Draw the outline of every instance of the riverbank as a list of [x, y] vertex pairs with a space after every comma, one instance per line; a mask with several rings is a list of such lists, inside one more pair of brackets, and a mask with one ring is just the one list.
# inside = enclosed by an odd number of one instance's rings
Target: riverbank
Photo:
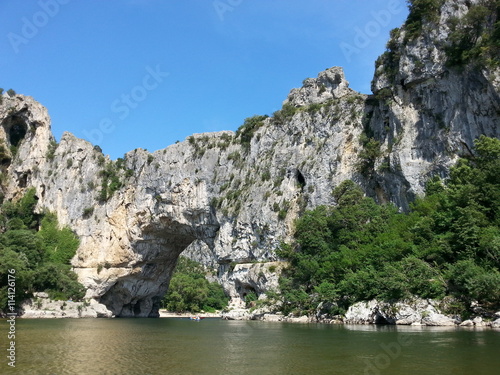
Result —
[[[390, 303], [376, 300], [354, 303], [344, 315], [332, 315], [318, 311], [313, 315], [304, 315], [298, 316], [291, 314], [285, 315], [281, 313], [264, 308], [258, 309], [234, 309], [223, 312], [181, 313], [171, 312], [163, 309], [159, 311], [159, 318], [189, 318], [195, 316], [202, 318], [220, 318], [226, 320], [249, 320], [271, 322], [306, 323], [313, 323], [359, 325], [377, 325], [438, 326], [480, 328], [489, 328], [500, 329], [500, 311], [494, 312], [488, 312], [478, 307], [476, 312], [467, 319], [463, 320], [458, 316], [443, 314], [443, 301], [438, 301], [416, 298], [416, 299], [394, 302]], [[28, 319], [49, 318], [110, 318], [115, 316], [105, 306], [93, 300], [83, 302], [63, 301], [56, 301], [49, 299], [47, 293], [36, 293], [35, 297], [22, 302], [22, 313], [19, 317]]]
[[320, 304], [315, 314], [297, 316], [293, 314], [285, 315], [281, 313], [264, 308], [258, 309], [234, 309], [224, 313], [222, 318], [228, 320], [258, 320], [271, 322], [312, 323], [363, 325], [394, 325], [417, 326], [438, 326], [483, 328], [488, 327], [500, 329], [500, 312], [489, 311], [479, 306], [472, 307], [471, 316], [464, 320], [458, 315], [446, 314], [450, 309], [448, 305], [454, 301], [448, 300], [438, 300], [413, 298], [394, 302], [388, 302], [375, 300], [358, 302], [350, 306], [344, 315], [333, 315], [323, 311]]
[[160, 318], [189, 318], [195, 316], [202, 318], [222, 318], [222, 314], [221, 312], [209, 313], [205, 312], [197, 313], [188, 313], [190, 312], [182, 313], [171, 312], [169, 311], [160, 309], [159, 312]]
[[22, 313], [19, 317], [28, 319], [49, 318], [110, 318], [115, 316], [108, 310], [106, 306], [91, 299], [86, 301], [82, 301], [76, 302], [71, 300], [63, 301], [49, 299], [48, 293], [40, 292], [34, 294], [33, 298], [27, 299], [21, 303], [21, 309]]
[[354, 322], [347, 319], [343, 316], [325, 317], [319, 318], [315, 316], [292, 316], [294, 315], [285, 316], [279, 313], [261, 313], [257, 314], [246, 311], [238, 310], [240, 311], [231, 311], [223, 315], [221, 319], [228, 320], [248, 320], [268, 322], [304, 323], [317, 323], [343, 325], [388, 325], [407, 326], [418, 327], [451, 327], [482, 328], [487, 328], [500, 329], [500, 318], [493, 321], [487, 320], [483, 320], [480, 316], [473, 319], [468, 319], [463, 321], [443, 322], [419, 322], [405, 323], [401, 322], [393, 323], [384, 321], [376, 322]]

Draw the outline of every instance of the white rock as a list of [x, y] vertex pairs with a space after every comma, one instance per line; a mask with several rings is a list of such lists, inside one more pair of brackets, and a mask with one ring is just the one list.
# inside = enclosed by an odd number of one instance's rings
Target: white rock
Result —
[[249, 310], [245, 309], [235, 309], [228, 312], [222, 314], [222, 319], [229, 320], [250, 320], [251, 316]]
[[480, 317], [476, 317], [472, 320], [474, 325], [474, 326], [479, 327], [485, 326], [484, 325], [484, 323], [482, 318]]
[[283, 317], [282, 315], [272, 314], [264, 314], [262, 320], [266, 321], [277, 322], [283, 321]]
[[359, 302], [354, 304], [349, 307], [345, 315], [345, 322], [348, 324], [373, 324], [377, 322], [377, 317], [381, 315], [378, 314], [379, 302], [376, 300], [372, 300], [367, 302]]
[[35, 298], [47, 298], [49, 297], [48, 293], [42, 292], [37, 292], [33, 293], [33, 295]]
[[304, 315], [304, 316], [299, 317], [295, 317], [287, 318], [286, 319], [287, 322], [296, 323], [309, 323], [310, 321], [309, 317]]
[[453, 326], [457, 323], [456, 322], [455, 320], [445, 315], [439, 313], [431, 312], [429, 315], [422, 318], [422, 324], [424, 324], [428, 326]]

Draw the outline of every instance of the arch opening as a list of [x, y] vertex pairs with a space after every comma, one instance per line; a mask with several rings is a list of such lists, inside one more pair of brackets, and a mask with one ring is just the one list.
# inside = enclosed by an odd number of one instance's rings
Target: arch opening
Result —
[[[200, 225], [191, 225], [161, 218], [158, 222], [151, 223], [143, 229], [142, 238], [134, 243], [132, 248], [137, 260], [126, 265], [112, 264], [109, 271], [118, 275], [123, 274], [99, 297], [99, 302], [105, 305], [117, 317], [158, 317], [162, 299], [168, 290], [169, 283], [180, 255], [191, 243], [198, 239], [203, 241], [213, 248], [213, 240], [219, 228], [218, 222]], [[131, 268], [127, 272], [123, 272], [124, 268]]]

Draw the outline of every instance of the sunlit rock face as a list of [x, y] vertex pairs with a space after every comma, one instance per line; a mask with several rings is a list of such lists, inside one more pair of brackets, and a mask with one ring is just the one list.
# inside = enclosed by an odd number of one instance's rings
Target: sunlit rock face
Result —
[[[261, 294], [277, 283], [257, 281], [256, 266], [242, 267], [237, 264], [276, 261], [275, 251], [281, 242], [292, 240], [295, 219], [306, 209], [335, 204], [330, 191], [344, 180], [352, 179], [379, 202], [391, 202], [406, 211], [412, 199], [423, 193], [426, 180], [435, 175], [446, 177], [450, 167], [459, 157], [473, 154], [474, 139], [483, 134], [492, 137], [500, 137], [500, 73], [498, 69], [465, 67], [461, 69], [447, 67], [444, 49], [449, 35], [448, 18], [466, 14], [472, 1], [446, 1], [436, 22], [425, 26], [422, 35], [404, 44], [405, 28], [394, 39], [398, 59], [392, 71], [382, 61], [377, 66], [370, 97], [351, 90], [341, 68], [333, 67], [305, 80], [303, 86], [290, 92], [280, 113], [239, 131], [195, 134], [184, 141], [153, 153], [138, 149], [127, 153], [122, 161], [112, 162], [90, 143], [65, 132], [56, 148], [47, 110], [31, 97], [3, 95], [0, 107], [0, 137], [3, 149], [0, 156], [0, 167], [5, 175], [1, 190], [6, 199], [17, 198], [29, 187], [35, 187], [38, 198], [38, 209], [54, 211], [62, 224], [70, 226], [82, 240], [72, 264], [81, 281], [87, 288], [87, 297], [103, 303], [117, 316], [157, 316], [160, 300], [165, 292], [180, 253], [218, 270], [218, 279], [238, 307], [249, 288]], [[378, 143], [378, 147], [370, 160], [363, 154], [369, 137]], [[10, 145], [17, 146], [17, 155], [12, 154]]]

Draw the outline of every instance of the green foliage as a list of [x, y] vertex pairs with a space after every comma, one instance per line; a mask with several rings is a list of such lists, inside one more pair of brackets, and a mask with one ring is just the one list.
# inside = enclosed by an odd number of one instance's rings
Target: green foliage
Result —
[[286, 217], [288, 212], [286, 211], [288, 210], [281, 209], [283, 210], [279, 210], [278, 215], [278, 219], [280, 220], [284, 220]]
[[294, 106], [291, 103], [287, 103], [283, 105], [282, 109], [277, 111], [273, 113], [273, 120], [281, 124], [285, 123], [285, 122], [290, 120], [299, 110], [299, 108]]
[[235, 152], [230, 153], [227, 158], [229, 160], [233, 160], [235, 162], [239, 162], [237, 161], [241, 160], [241, 154], [237, 151], [233, 151]]
[[57, 219], [54, 214], [37, 215], [33, 213], [36, 203], [35, 189], [31, 189], [26, 192], [25, 196], [16, 202], [5, 202], [2, 206], [0, 212], [0, 220], [4, 229], [0, 236], [0, 299], [0, 309], [5, 309], [7, 302], [7, 287], [8, 271], [14, 269], [16, 280], [16, 300], [18, 304], [36, 291], [47, 291], [52, 298], [66, 299], [70, 297], [74, 299], [82, 298], [84, 294], [84, 287], [77, 282], [76, 276], [71, 270], [69, 262], [74, 255], [79, 244], [78, 238], [67, 228], [59, 229]]
[[458, 298], [460, 306], [470, 306], [470, 301], [477, 301], [485, 307], [500, 308], [500, 173], [500, 140], [482, 136], [476, 141], [474, 158], [460, 160], [451, 170], [449, 180], [444, 183], [435, 177], [427, 185], [427, 196], [416, 200], [408, 214], [400, 213], [391, 205], [378, 205], [370, 198], [365, 197], [359, 187], [351, 181], [342, 182], [332, 193], [337, 205], [333, 207], [322, 206], [307, 212], [296, 222], [295, 244], [282, 246], [276, 255], [288, 259], [290, 265], [280, 280], [283, 309], [287, 312], [295, 310], [310, 312], [322, 301], [328, 301], [345, 310], [353, 302], [375, 298], [392, 300], [418, 296], [425, 298], [442, 298], [448, 295]]
[[255, 291], [251, 291], [247, 293], [244, 298], [246, 305], [246, 307], [251, 307], [254, 302], [258, 300], [258, 297]]
[[115, 165], [117, 169], [126, 169], [126, 156], [123, 158], [117, 158]]
[[[105, 159], [104, 155], [100, 154], [97, 157], [97, 162], [98, 166], [102, 167], [103, 166], [105, 165], [106, 157]], [[95, 147], [94, 148], [95, 150]]]
[[[310, 114], [320, 111], [320, 110], [323, 106], [323, 104], [321, 103], [313, 103], [309, 105], [306, 110], [308, 111], [306, 112], [312, 113]], [[320, 87], [325, 87], [323, 86], [322, 86]]]
[[[375, 65], [376, 70], [382, 64], [384, 71], [389, 79], [390, 81], [394, 80], [399, 70], [399, 64], [401, 56], [400, 47], [398, 42], [400, 35], [401, 30], [398, 27], [390, 31], [390, 38], [386, 45], [386, 51], [376, 60]], [[379, 100], [379, 93], [377, 93], [377, 97]], [[386, 90], [383, 89], [379, 91]], [[392, 98], [392, 91], [391, 96]]]
[[225, 295], [221, 285], [215, 282], [210, 282], [205, 278], [206, 272], [202, 265], [185, 257], [179, 257], [178, 264], [170, 282], [169, 289], [163, 300], [164, 307], [169, 311], [182, 312], [188, 311], [193, 312], [220, 310], [227, 306], [228, 299]]
[[380, 90], [375, 94], [376, 98], [377, 99], [381, 101], [387, 102], [392, 99], [394, 95], [391, 89], [387, 87]]
[[467, 14], [461, 18], [452, 18], [449, 22], [449, 26], [451, 31], [449, 37], [449, 44], [445, 49], [448, 66], [462, 66], [472, 61], [474, 61], [484, 66], [495, 67], [499, 65], [498, 57], [500, 53], [500, 0], [489, 0], [471, 6]]
[[8, 91], [7, 89], [7, 93], [10, 97], [14, 97], [16, 94], [16, 93], [13, 89], [9, 89]]
[[261, 179], [263, 182], [268, 181], [271, 179], [271, 175], [269, 169], [266, 169], [262, 172]]
[[41, 222], [41, 227], [37, 234], [42, 241], [42, 247], [47, 261], [60, 264], [69, 264], [70, 260], [74, 256], [79, 245], [79, 240], [71, 230], [67, 227], [60, 229], [56, 216], [51, 213], [47, 213]]
[[52, 299], [62, 300], [66, 300], [71, 297], [74, 301], [83, 298], [85, 291], [84, 287], [79, 283], [78, 283], [76, 274], [71, 271], [71, 267], [65, 264], [49, 262], [45, 262], [34, 270], [33, 275], [33, 290], [42, 290], [47, 291]]
[[405, 37], [405, 42], [411, 41], [421, 35], [423, 24], [429, 22], [436, 22], [439, 20], [440, 8], [443, 4], [445, 0], [407, 0], [409, 10], [409, 14], [405, 23], [406, 34]]
[[244, 119], [244, 124], [239, 127], [236, 132], [236, 138], [239, 138], [241, 144], [244, 150], [248, 151], [250, 148], [251, 141], [255, 133], [258, 129], [264, 125], [264, 121], [268, 116], [264, 115], [264, 116], [260, 115], [256, 115], [249, 118]]
[[93, 214], [94, 210], [94, 207], [88, 207], [83, 210], [82, 215], [84, 218], [88, 218], [89, 217]]
[[376, 159], [382, 155], [380, 148], [381, 148], [380, 142], [372, 138], [368, 138], [365, 136], [360, 140], [362, 144], [362, 148], [359, 154], [359, 162], [357, 166], [358, 171], [364, 175], [366, 175], [373, 172]]
[[[3, 140], [0, 140], [0, 164], [9, 164], [11, 160], [12, 157], [8, 152], [4, 144]], [[1, 101], [1, 97], [0, 95], [0, 99]]]
[[189, 136], [188, 139], [189, 144], [194, 148], [194, 154], [193, 152], [194, 157], [199, 158], [203, 157], [205, 153], [208, 146], [208, 142], [209, 138], [206, 136], [204, 136], [196, 138], [193, 136]]
[[56, 150], [58, 145], [56, 141], [52, 140], [51, 140], [48, 147], [46, 155], [46, 158], [51, 161], [54, 159]]
[[35, 229], [39, 223], [40, 215], [34, 214], [34, 209], [37, 203], [37, 199], [35, 189], [31, 187], [19, 201], [15, 202], [6, 202], [2, 205], [1, 212], [2, 213], [1, 220], [8, 224], [9, 221], [14, 219], [22, 222], [22, 227], [16, 229]]
[[450, 281], [450, 286], [455, 294], [469, 303], [476, 300], [481, 301], [488, 301], [496, 304], [500, 299], [500, 274], [497, 269], [486, 269], [477, 264], [473, 259], [467, 259], [449, 265], [448, 274]]
[[99, 172], [99, 174], [102, 178], [101, 189], [98, 197], [100, 201], [106, 201], [111, 198], [115, 191], [119, 190], [123, 185], [118, 175], [118, 171], [116, 167], [113, 162], [109, 162], [104, 169]]

